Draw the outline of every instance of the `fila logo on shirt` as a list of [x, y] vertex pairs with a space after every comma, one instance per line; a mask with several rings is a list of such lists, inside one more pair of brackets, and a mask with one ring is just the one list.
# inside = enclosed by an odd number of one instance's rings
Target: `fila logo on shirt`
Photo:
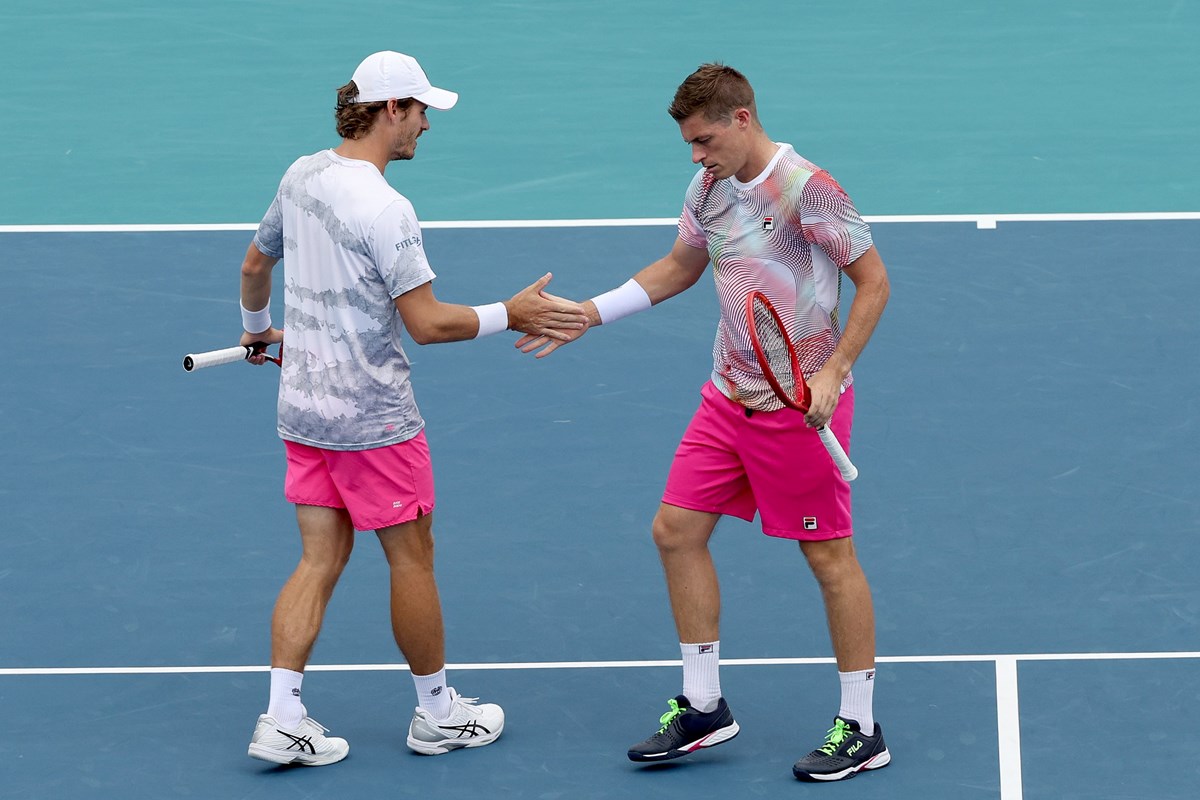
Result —
[[816, 517], [803, 517], [803, 526], [804, 530], [817, 530], [818, 526], [818, 522]]
[[415, 235], [395, 244], [397, 252], [412, 246], [421, 245], [421, 238]]
[[773, 216], [764, 216], [762, 222], [762, 230], [767, 231], [771, 231], [775, 229], [774, 220]]

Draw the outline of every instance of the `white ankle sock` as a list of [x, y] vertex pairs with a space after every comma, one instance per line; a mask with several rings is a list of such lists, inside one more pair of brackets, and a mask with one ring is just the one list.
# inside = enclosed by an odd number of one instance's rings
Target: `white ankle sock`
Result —
[[681, 652], [683, 657], [683, 695], [687, 697], [693, 708], [706, 713], [714, 710], [721, 696], [721, 690], [719, 676], [719, 641], [708, 643], [680, 643]]
[[842, 719], [853, 720], [859, 723], [861, 732], [868, 736], [874, 735], [873, 692], [875, 681], [875, 669], [850, 672], [839, 672], [841, 687], [841, 701], [839, 715]]
[[446, 684], [446, 674], [444, 669], [427, 676], [412, 675], [418, 697], [418, 705], [436, 719], [443, 720], [450, 716], [451, 710], [451, 699], [449, 690]]
[[306, 711], [301, 701], [301, 687], [304, 673], [280, 668], [272, 668], [270, 672], [270, 698], [267, 714], [273, 718], [282, 726], [288, 728], [296, 728], [306, 715]]

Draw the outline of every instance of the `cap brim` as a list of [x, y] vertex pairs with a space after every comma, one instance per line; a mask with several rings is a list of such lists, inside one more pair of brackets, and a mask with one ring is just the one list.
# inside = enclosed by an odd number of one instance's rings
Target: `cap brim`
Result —
[[449, 110], [457, 103], [459, 94], [436, 87], [431, 87], [429, 90], [419, 95], [415, 95], [414, 98], [430, 107], [440, 110]]

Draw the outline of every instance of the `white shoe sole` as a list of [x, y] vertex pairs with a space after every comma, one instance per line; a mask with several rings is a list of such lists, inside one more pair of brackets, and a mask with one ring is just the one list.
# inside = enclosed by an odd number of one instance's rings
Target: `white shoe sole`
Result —
[[835, 773], [821, 774], [808, 773], [805, 779], [813, 781], [836, 781], [851, 777], [859, 772], [881, 768], [890, 764], [890, 752], [886, 749], [866, 762]]
[[411, 736], [407, 738], [407, 746], [414, 751], [423, 755], [439, 755], [459, 749], [478, 747], [490, 744], [497, 740], [503, 731], [502, 727], [493, 733], [468, 739], [448, 739], [436, 742], [429, 742], [416, 739]]
[[258, 744], [252, 743], [248, 749], [248, 755], [254, 758], [282, 765], [293, 764], [298, 764], [306, 766], [320, 766], [336, 763], [344, 759], [348, 754], [348, 747], [345, 752], [320, 755], [313, 755], [301, 753], [281, 751]]

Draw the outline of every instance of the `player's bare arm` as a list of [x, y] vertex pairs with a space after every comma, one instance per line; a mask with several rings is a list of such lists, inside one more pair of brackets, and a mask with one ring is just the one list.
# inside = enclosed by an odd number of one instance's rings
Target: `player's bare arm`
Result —
[[[241, 270], [241, 305], [249, 311], [258, 312], [268, 306], [270, 298], [272, 270], [279, 259], [268, 256], [261, 252], [252, 242], [248, 248]], [[283, 331], [274, 327], [258, 332], [244, 331], [238, 343], [246, 347], [259, 341], [274, 345], [283, 341]], [[262, 365], [267, 360], [264, 355], [250, 356], [247, 360], [256, 365]]]
[[814, 428], [827, 424], [837, 405], [841, 384], [868, 342], [881, 316], [890, 294], [890, 287], [886, 267], [873, 245], [842, 271], [855, 284], [855, 295], [850, 307], [847, 321], [838, 345], [822, 369], [809, 378], [808, 384], [812, 394], [812, 402], [805, 421]]
[[[677, 239], [668, 254], [638, 272], [632, 279], [639, 285], [649, 299], [652, 306], [684, 291], [694, 285], [707, 268], [709, 257], [706, 250], [694, 248]], [[538, 350], [535, 357], [540, 358], [547, 356], [560, 346], [578, 338], [592, 326], [603, 324], [599, 310], [592, 299], [581, 304], [588, 318], [588, 328], [570, 332], [555, 342], [544, 336], [524, 336], [514, 345], [526, 353]]]
[[[471, 306], [439, 302], [434, 294], [431, 283], [425, 283], [395, 298], [394, 302], [412, 339], [419, 344], [459, 341], [475, 338], [480, 332], [480, 317]], [[570, 333], [586, 328], [587, 319], [580, 305], [574, 302], [543, 293], [542, 289], [549, 283], [551, 275], [547, 274], [503, 303], [508, 319], [507, 328], [529, 334], [564, 340]]]

